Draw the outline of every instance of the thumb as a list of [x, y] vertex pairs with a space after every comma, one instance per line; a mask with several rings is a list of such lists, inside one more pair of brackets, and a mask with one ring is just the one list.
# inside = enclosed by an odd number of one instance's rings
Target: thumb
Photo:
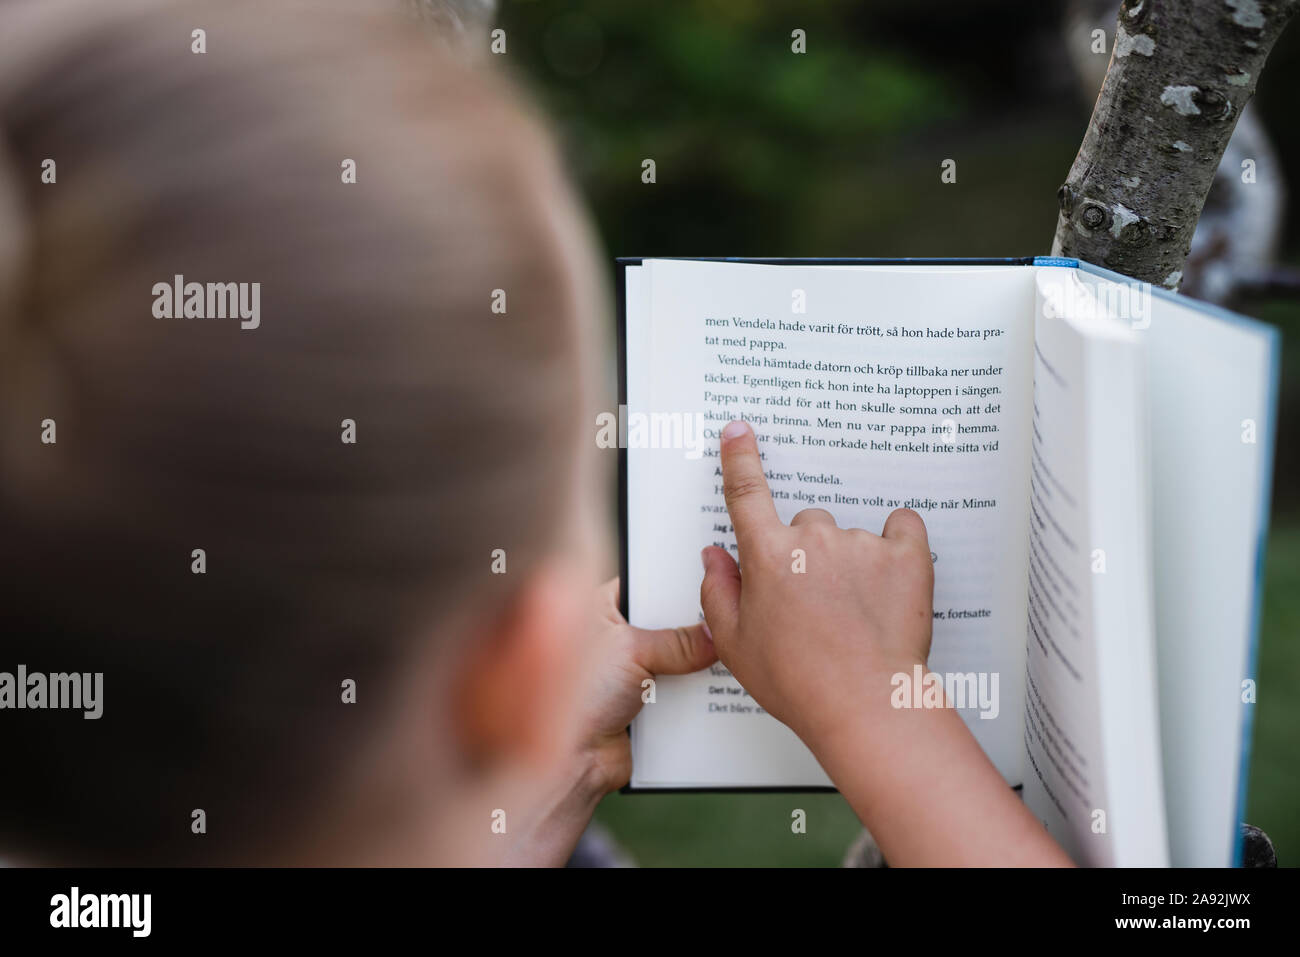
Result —
[[741, 589], [741, 579], [739, 567], [733, 557], [724, 549], [711, 545], [702, 551], [701, 557], [704, 567], [704, 578], [701, 585], [701, 603], [707, 626], [714, 636], [728, 638], [735, 633], [738, 625]]
[[674, 628], [656, 629], [632, 628], [635, 644], [634, 659], [639, 666], [654, 675], [670, 675], [689, 674], [707, 667], [716, 661], [717, 656], [711, 640], [702, 624]]

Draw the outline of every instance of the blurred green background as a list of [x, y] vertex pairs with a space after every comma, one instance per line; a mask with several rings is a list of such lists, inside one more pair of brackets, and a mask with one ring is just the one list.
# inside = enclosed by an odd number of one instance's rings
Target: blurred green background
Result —
[[[663, 0], [655, 3], [504, 0], [498, 24], [508, 31], [508, 63], [555, 124], [571, 166], [597, 221], [608, 255], [906, 256], [1010, 256], [1048, 253], [1056, 219], [1056, 190], [1065, 179], [1093, 105], [1072, 68], [1062, 25], [1065, 3], [913, 0], [907, 4], [818, 0]], [[1294, 293], [1234, 305], [1283, 329], [1284, 367], [1247, 821], [1271, 834], [1283, 865], [1300, 865], [1300, 518], [1295, 478], [1299, 464], [1288, 440], [1300, 425], [1300, 301]], [[642, 865], [837, 865], [859, 826], [838, 795], [616, 795], [604, 801], [597, 816]], [[1254, 101], [1276, 146], [1280, 168], [1260, 167], [1259, 176], [1281, 175], [1292, 184], [1282, 262], [1297, 262], [1297, 196], [1300, 192], [1300, 125], [1294, 124], [1292, 93], [1300, 81], [1300, 26], [1293, 26], [1273, 54]], [[808, 811], [807, 835], [791, 834], [791, 809]], [[940, 183], [940, 163], [957, 160], [957, 184]], [[640, 182], [642, 158], [656, 160], [657, 183]], [[806, 31], [807, 54], [791, 53], [793, 29]], [[1097, 22], [1112, 36], [1114, 19]]]

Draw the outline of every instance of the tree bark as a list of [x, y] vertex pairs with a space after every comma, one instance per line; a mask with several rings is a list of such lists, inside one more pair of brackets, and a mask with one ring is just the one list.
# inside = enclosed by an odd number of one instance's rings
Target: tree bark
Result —
[[1067, 180], [1058, 193], [1061, 208], [1052, 253], [1082, 259], [1169, 289], [1178, 289], [1195, 228], [1225, 149], [1276, 40], [1300, 6], [1300, 0], [1126, 0], [1120, 10], [1110, 63], [1089, 125]]

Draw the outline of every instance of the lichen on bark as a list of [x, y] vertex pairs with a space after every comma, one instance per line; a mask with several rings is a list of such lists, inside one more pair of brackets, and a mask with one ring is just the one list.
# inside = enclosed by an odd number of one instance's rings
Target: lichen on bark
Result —
[[1068, 178], [1058, 193], [1060, 208], [1053, 254], [1080, 258], [1144, 281], [1176, 290], [1204, 202], [1225, 149], [1244, 107], [1249, 102], [1275, 41], [1300, 6], [1300, 0], [1126, 0], [1120, 10], [1110, 62], [1094, 111]]

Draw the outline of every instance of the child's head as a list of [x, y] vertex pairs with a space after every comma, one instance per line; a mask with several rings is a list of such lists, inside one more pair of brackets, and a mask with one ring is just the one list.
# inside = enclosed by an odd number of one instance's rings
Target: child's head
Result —
[[0, 673], [103, 673], [101, 718], [86, 721], [80, 711], [0, 709], [6, 784], [0, 791], [0, 857], [59, 861], [240, 860], [269, 857], [393, 860], [443, 838], [459, 811], [481, 815], [483, 835], [514, 780], [563, 733], [567, 641], [579, 626], [592, 549], [592, 369], [585, 359], [603, 302], [587, 238], [547, 141], [495, 77], [455, 62], [399, 17], [327, 12], [321, 6], [14, 1], [0, 15], [14, 58], [0, 68]]

